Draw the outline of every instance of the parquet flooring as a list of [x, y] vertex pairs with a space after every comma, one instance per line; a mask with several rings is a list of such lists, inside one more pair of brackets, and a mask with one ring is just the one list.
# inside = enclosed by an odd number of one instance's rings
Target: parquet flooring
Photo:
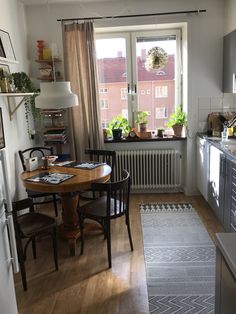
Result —
[[[114, 314], [141, 314], [148, 313], [147, 291], [141, 227], [139, 209], [139, 203], [158, 202], [191, 202], [199, 214], [209, 233], [214, 238], [215, 233], [223, 230], [208, 205], [201, 196], [187, 197], [182, 194], [133, 194], [130, 201], [131, 215], [131, 225], [134, 247], [134, 251], [130, 253], [130, 250], [126, 228], [123, 217], [112, 222], [112, 257], [113, 267], [109, 270], [107, 264], [106, 244], [101, 233], [96, 234], [92, 233], [86, 235], [84, 256], [79, 256], [80, 244], [78, 240], [76, 256], [69, 256], [68, 248], [65, 242], [59, 239], [59, 272], [54, 271], [51, 239], [40, 239], [37, 244], [38, 255], [36, 261], [33, 258], [29, 247], [26, 265], [28, 281], [28, 291], [24, 292], [22, 287], [20, 274], [15, 275], [15, 280], [18, 309], [20, 314]], [[48, 213], [54, 215], [53, 209]]]

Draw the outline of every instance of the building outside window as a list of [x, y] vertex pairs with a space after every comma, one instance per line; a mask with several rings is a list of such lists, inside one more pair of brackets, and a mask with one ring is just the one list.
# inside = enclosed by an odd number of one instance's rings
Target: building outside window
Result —
[[100, 99], [100, 108], [103, 109], [108, 109], [108, 100], [106, 99]]
[[164, 119], [168, 118], [168, 108], [164, 107], [158, 107], [160, 108], [156, 108], [156, 119]]
[[127, 100], [127, 88], [121, 88], [121, 100]]
[[99, 88], [99, 92], [100, 94], [107, 93], [108, 92], [108, 88]]
[[102, 129], [104, 129], [108, 128], [109, 123], [110, 122], [106, 120], [102, 120]]
[[155, 89], [155, 98], [161, 98], [168, 97], [168, 87], [166, 86], [156, 86]]

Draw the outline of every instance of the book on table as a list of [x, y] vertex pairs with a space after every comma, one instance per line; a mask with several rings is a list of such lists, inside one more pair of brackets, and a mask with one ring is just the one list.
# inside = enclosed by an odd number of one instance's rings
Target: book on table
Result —
[[33, 176], [26, 179], [28, 181], [40, 183], [53, 184], [59, 184], [75, 176], [74, 174], [57, 173], [51, 172], [43, 172]]

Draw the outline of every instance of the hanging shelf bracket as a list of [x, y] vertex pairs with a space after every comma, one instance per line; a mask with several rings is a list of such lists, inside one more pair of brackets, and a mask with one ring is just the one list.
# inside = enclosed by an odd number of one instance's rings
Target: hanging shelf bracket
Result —
[[[34, 93], [1, 93], [0, 96], [3, 97], [7, 97], [8, 107], [8, 109], [10, 120], [12, 120], [12, 117], [13, 115], [18, 109], [25, 100], [28, 97], [34, 95]], [[18, 103], [13, 110], [11, 109], [10, 98], [12, 98], [13, 97], [22, 97], [22, 98]]]

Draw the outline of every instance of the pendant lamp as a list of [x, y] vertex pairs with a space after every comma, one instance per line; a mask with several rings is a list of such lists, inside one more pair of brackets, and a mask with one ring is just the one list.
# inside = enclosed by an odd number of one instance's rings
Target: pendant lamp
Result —
[[54, 82], [40, 83], [40, 95], [35, 98], [35, 102], [36, 108], [45, 109], [62, 109], [71, 107], [79, 105], [78, 104], [78, 99], [77, 95], [73, 94], [71, 90], [70, 83], [71, 82], [61, 81], [63, 82], [52, 81]]

